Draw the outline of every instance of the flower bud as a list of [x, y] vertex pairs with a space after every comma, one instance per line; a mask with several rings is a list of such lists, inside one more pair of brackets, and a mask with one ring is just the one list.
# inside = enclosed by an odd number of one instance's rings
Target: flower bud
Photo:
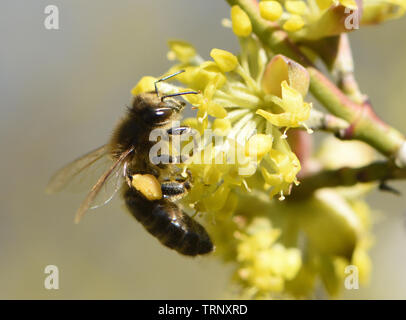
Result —
[[234, 5], [231, 9], [231, 15], [232, 25], [233, 31], [237, 36], [246, 37], [250, 35], [252, 31], [252, 25], [250, 20], [247, 14], [238, 5]]
[[238, 63], [238, 60], [236, 56], [229, 52], [224, 50], [214, 48], [214, 49], [211, 50], [210, 55], [216, 63], [222, 72], [229, 72], [233, 70], [237, 67]]
[[291, 16], [283, 25], [283, 29], [284, 29], [289, 32], [294, 32], [300, 30], [304, 25], [304, 21], [302, 17], [294, 14], [295, 15], [291, 15]]
[[156, 90], [155, 89], [154, 84], [156, 82], [156, 78], [149, 76], [144, 76], [131, 91], [131, 94], [135, 96], [141, 93], [152, 91]]
[[279, 2], [275, 1], [263, 1], [259, 3], [259, 5], [260, 13], [261, 17], [265, 19], [270, 21], [274, 21], [278, 20], [281, 16], [283, 12], [282, 6], [281, 6]]

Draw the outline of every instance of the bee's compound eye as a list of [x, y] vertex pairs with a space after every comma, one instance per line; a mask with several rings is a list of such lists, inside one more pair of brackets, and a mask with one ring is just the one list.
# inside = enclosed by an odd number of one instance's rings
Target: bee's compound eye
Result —
[[151, 108], [146, 110], [148, 110], [144, 115], [144, 119], [147, 123], [152, 124], [158, 124], [163, 123], [170, 119], [173, 113], [173, 109], [168, 107], [163, 107], [159, 108]]
[[159, 108], [154, 110], [155, 112], [155, 116], [160, 118], [162, 117], [166, 117], [171, 115], [172, 113], [172, 109], [170, 108]]

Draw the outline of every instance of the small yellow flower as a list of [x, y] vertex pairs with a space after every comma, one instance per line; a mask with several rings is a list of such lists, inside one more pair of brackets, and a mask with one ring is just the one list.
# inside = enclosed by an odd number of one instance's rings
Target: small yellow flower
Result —
[[246, 145], [246, 150], [245, 148], [246, 155], [251, 156], [257, 157], [260, 159], [266, 154], [271, 151], [272, 147], [273, 139], [270, 135], [260, 134], [256, 134], [249, 139]]
[[297, 91], [289, 86], [286, 81], [282, 81], [282, 99], [276, 96], [272, 97], [272, 101], [276, 104], [280, 106], [284, 111], [284, 113], [276, 114], [260, 109], [257, 112], [257, 114], [261, 115], [271, 123], [278, 126], [283, 127], [298, 127], [302, 125], [303, 121], [307, 120], [310, 116], [311, 104], [303, 102], [303, 98], [301, 94]]
[[295, 154], [291, 152], [287, 154], [275, 149], [270, 151], [270, 157], [274, 162], [278, 169], [278, 172], [283, 176], [285, 181], [289, 183], [294, 182], [296, 175], [300, 170], [300, 163]]

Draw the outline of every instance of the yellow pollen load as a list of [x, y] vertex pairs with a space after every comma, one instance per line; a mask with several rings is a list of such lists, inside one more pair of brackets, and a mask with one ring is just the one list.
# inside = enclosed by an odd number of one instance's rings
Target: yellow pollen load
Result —
[[281, 6], [279, 2], [275, 1], [263, 1], [259, 3], [259, 5], [260, 13], [261, 17], [265, 19], [270, 21], [274, 21], [278, 20], [281, 16], [283, 12], [282, 6]]
[[141, 193], [149, 200], [153, 201], [154, 200], [158, 200], [162, 198], [162, 195], [161, 186], [157, 179], [152, 175], [148, 174], [137, 174], [133, 176], [132, 177], [132, 186]]
[[231, 9], [231, 13], [232, 27], [233, 31], [237, 36], [246, 37], [250, 35], [252, 31], [252, 25], [250, 19], [246, 13], [237, 5], [234, 5]]

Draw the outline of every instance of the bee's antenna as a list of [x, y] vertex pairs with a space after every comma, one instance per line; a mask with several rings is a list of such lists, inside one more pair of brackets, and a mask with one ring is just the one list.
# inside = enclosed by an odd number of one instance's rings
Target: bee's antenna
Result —
[[159, 98], [159, 91], [158, 93], [157, 83], [163, 81], [164, 81], [173, 77], [181, 73], [185, 72], [185, 70], [181, 70], [165, 77], [161, 78], [154, 82], [155, 92]]
[[195, 91], [188, 91], [184, 92], [177, 93], [166, 95], [161, 98], [161, 102], [162, 101], [166, 98], [171, 97], [184, 95], [191, 94], [198, 94], [201, 92]]

